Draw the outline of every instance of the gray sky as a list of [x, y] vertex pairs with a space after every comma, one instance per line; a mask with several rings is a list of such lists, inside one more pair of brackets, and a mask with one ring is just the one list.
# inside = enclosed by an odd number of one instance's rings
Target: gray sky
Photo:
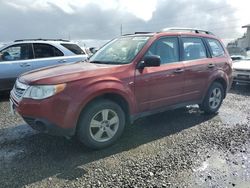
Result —
[[177, 1], [165, 0], [94, 0], [23, 0], [0, 0], [0, 15], [1, 19], [0, 30], [0, 41], [3, 42], [26, 38], [61, 38], [82, 39], [111, 39], [120, 35], [120, 27], [122, 23], [123, 33], [132, 33], [136, 31], [158, 31], [166, 27], [192, 27], [206, 29], [210, 30], [224, 39], [232, 39], [240, 36], [245, 30], [240, 27], [245, 24], [250, 24], [250, 11], [246, 9], [250, 4], [245, 0], [179, 0]]

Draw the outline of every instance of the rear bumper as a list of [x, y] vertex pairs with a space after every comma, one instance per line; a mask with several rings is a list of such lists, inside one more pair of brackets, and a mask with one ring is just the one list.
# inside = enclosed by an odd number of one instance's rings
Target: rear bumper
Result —
[[23, 117], [24, 121], [34, 129], [40, 132], [41, 132], [53, 135], [60, 136], [73, 136], [75, 131], [74, 128], [62, 128], [55, 124], [45, 119], [41, 118], [27, 117]]

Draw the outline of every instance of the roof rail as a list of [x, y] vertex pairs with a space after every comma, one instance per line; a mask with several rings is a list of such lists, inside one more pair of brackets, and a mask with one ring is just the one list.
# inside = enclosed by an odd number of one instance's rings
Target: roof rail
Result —
[[133, 35], [130, 33], [125, 33], [127, 34], [122, 34], [122, 36]]
[[163, 32], [172, 31], [188, 31], [196, 33], [203, 33], [213, 35], [215, 35], [211, 32], [206, 30], [194, 28], [183, 28], [179, 27], [181, 28], [175, 27], [177, 28], [172, 27], [174, 28], [165, 28], [162, 30]]
[[125, 36], [139, 34], [146, 34], [155, 33], [153, 32], [133, 32], [135, 33], [130, 33], [124, 34], [121, 36]]
[[149, 34], [154, 32], [136, 32], [133, 34]]
[[39, 38], [37, 39], [21, 39], [13, 41], [15, 42], [30, 41], [57, 41], [70, 42], [69, 40], [61, 39], [45, 39]]

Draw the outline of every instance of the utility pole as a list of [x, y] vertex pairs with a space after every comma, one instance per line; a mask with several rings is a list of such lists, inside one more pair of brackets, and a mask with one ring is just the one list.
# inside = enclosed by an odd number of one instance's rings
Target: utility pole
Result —
[[123, 31], [122, 23], [120, 26], [120, 33], [121, 37], [123, 33], [122, 29]]

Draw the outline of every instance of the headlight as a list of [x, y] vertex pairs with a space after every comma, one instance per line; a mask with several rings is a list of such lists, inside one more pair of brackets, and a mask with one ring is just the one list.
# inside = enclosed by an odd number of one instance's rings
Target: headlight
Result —
[[27, 89], [23, 97], [25, 98], [38, 99], [44, 99], [52, 96], [62, 91], [63, 91], [66, 86], [66, 84], [60, 84], [58, 85], [47, 85], [31, 86]]

